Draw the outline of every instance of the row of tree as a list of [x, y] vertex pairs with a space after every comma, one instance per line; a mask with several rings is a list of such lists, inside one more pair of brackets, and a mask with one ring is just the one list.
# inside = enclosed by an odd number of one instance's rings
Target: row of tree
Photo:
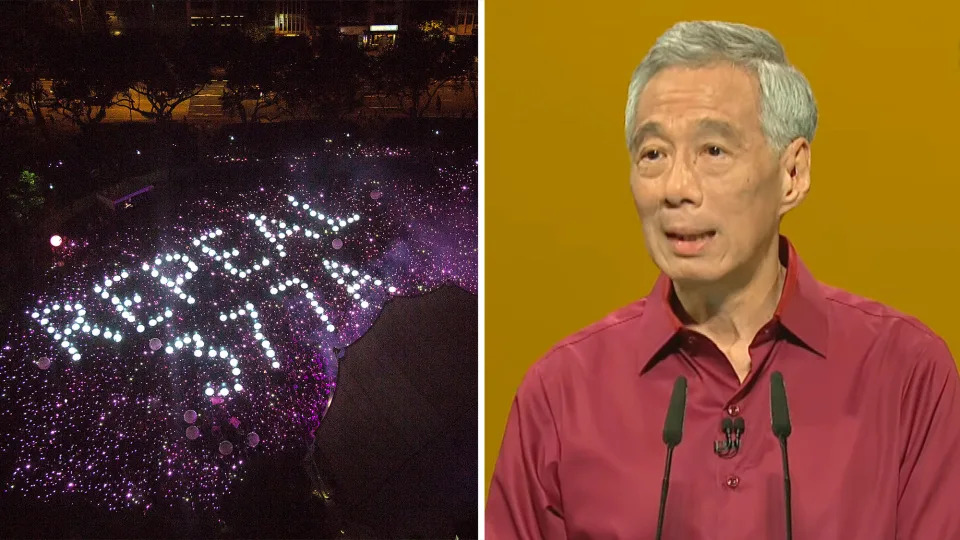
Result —
[[200, 32], [181, 37], [148, 33], [115, 36], [105, 33], [74, 34], [54, 31], [47, 33], [10, 32], [0, 35], [0, 127], [32, 123], [45, 133], [49, 114], [55, 114], [69, 120], [83, 130], [102, 121], [110, 107], [122, 106], [160, 124], [171, 120], [174, 108], [198, 94], [213, 77], [227, 80], [222, 103], [225, 112], [246, 123], [263, 120], [265, 115], [335, 119], [358, 110], [365, 95], [394, 102], [413, 118], [422, 115], [443, 85], [469, 86], [476, 101], [476, 39], [461, 39], [451, 42], [436, 25], [425, 25], [401, 32], [394, 45], [371, 55], [352, 40], [335, 35], [317, 37], [313, 40], [236, 33], [215, 35]]

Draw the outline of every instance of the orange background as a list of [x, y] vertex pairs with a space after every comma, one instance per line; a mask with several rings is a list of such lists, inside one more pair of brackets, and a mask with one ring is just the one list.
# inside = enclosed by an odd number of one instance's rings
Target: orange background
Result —
[[956, 357], [960, 356], [960, 288], [955, 282], [960, 266], [960, 162], [960, 2], [810, 2], [774, 5], [767, 1], [715, 2], [702, 0], [647, 4], [631, 0], [587, 3], [489, 2], [485, 7], [485, 202], [485, 349], [485, 478], [488, 489], [513, 394], [527, 368], [559, 340], [648, 292], [658, 272], [646, 254], [628, 186], [628, 160], [622, 128], [629, 75], [658, 35], [678, 20], [721, 19], [756, 25], [771, 31], [783, 44], [791, 61], [810, 79], [820, 109], [820, 126], [812, 146], [813, 163], [811, 196], [785, 220], [784, 231], [818, 279], [915, 315], [948, 341]]

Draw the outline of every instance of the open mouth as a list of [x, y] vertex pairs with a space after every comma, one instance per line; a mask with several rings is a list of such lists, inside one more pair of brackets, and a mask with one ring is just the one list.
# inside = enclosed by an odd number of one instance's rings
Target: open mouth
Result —
[[713, 230], [695, 234], [679, 234], [667, 232], [666, 235], [669, 239], [690, 242], [707, 239], [712, 237], [717, 233]]

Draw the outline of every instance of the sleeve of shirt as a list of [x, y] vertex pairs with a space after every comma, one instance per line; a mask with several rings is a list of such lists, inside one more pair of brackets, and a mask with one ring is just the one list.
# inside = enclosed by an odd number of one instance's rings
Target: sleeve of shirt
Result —
[[931, 539], [960, 540], [960, 459], [960, 374], [947, 346], [940, 337], [934, 339], [921, 355], [906, 383], [901, 411], [901, 437], [903, 452], [900, 468], [899, 497], [897, 512], [897, 540]]
[[485, 517], [486, 538], [490, 540], [513, 539], [561, 539], [566, 537], [561, 508], [557, 470], [559, 458], [559, 441], [556, 423], [537, 364], [529, 371], [518, 390], [510, 411], [501, 448], [492, 479]]

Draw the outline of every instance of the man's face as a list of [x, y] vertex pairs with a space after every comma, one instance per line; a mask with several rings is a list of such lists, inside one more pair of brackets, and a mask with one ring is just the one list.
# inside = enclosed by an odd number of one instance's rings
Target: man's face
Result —
[[736, 276], [744, 277], [768, 251], [777, 237], [780, 216], [801, 201], [808, 185], [809, 144], [798, 138], [784, 153], [785, 159], [778, 159], [767, 143], [760, 123], [759, 84], [749, 72], [727, 64], [700, 68], [670, 68], [660, 72], [650, 80], [639, 98], [631, 171], [631, 187], [642, 223], [648, 250], [658, 267], [674, 281], [701, 284]]

